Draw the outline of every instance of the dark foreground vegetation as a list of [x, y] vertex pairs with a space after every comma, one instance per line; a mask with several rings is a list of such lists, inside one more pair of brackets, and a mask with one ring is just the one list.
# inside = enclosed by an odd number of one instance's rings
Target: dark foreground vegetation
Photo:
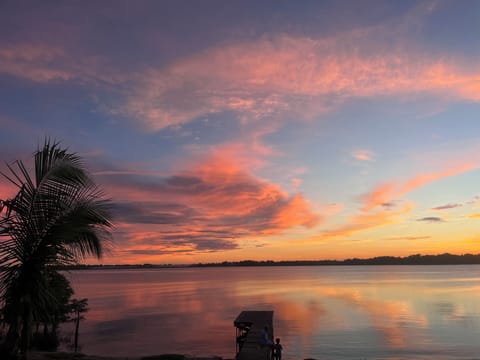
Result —
[[64, 266], [73, 265], [88, 256], [101, 257], [104, 242], [110, 227], [110, 205], [87, 172], [78, 156], [47, 140], [43, 147], [34, 152], [34, 169], [29, 169], [19, 160], [8, 166], [8, 173], [0, 173], [18, 188], [18, 192], [13, 198], [0, 200], [0, 359], [26, 358], [29, 349], [55, 350], [59, 342], [58, 328], [61, 323], [74, 320], [76, 332], [74, 341], [77, 348], [79, 323], [87, 309], [87, 299], [72, 299], [73, 291], [67, 278], [57, 270]]
[[[29, 352], [28, 355], [28, 360], [123, 360], [128, 359], [124, 357], [119, 357], [88, 355], [80, 353], [54, 352]], [[128, 358], [130, 360], [222, 360], [222, 358], [217, 356], [201, 357], [196, 357], [187, 355], [179, 354], [163, 354], [161, 355], [155, 355], [138, 357], [132, 358]]]
[[[120, 357], [110, 357], [90, 355], [79, 353], [53, 352], [32, 352], [28, 354], [28, 360], [124, 360], [127, 358]], [[160, 355], [155, 355], [132, 358], [128, 358], [130, 360], [222, 360], [222, 358], [217, 356], [201, 357], [194, 357], [186, 355], [180, 354], [164, 354]]]

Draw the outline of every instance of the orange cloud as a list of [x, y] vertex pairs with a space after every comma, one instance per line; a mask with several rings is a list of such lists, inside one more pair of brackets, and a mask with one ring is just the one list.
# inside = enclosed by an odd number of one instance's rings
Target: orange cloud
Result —
[[384, 239], [387, 240], [406, 240], [410, 241], [423, 240], [430, 239], [433, 237], [431, 236], [398, 236], [394, 237], [389, 237]]
[[413, 209], [413, 204], [409, 203], [399, 210], [395, 211], [391, 209], [394, 200], [417, 188], [425, 185], [429, 183], [446, 177], [453, 176], [475, 169], [479, 166], [469, 163], [457, 166], [441, 171], [417, 175], [403, 182], [387, 182], [380, 185], [375, 188], [369, 193], [361, 197], [364, 205], [360, 213], [350, 218], [346, 224], [342, 225], [335, 229], [323, 233], [314, 237], [313, 242], [333, 237], [347, 236], [373, 228], [387, 225], [398, 222], [400, 216], [409, 212]]
[[479, 163], [464, 163], [466, 164], [461, 164], [452, 168], [447, 169], [443, 171], [418, 175], [404, 183], [401, 188], [402, 193], [407, 193], [428, 183], [442, 179], [448, 177], [454, 176], [470, 171], [479, 167]]
[[395, 191], [395, 185], [391, 183], [384, 183], [377, 186], [374, 190], [367, 194], [363, 196], [364, 207], [363, 210], [368, 211], [380, 205], [387, 204], [392, 198]]
[[330, 230], [324, 231], [314, 236], [305, 239], [292, 241], [291, 244], [318, 244], [318, 243], [332, 238], [343, 237], [347, 237], [353, 234], [375, 228], [397, 223], [402, 215], [406, 214], [412, 211], [414, 207], [412, 203], [408, 203], [402, 208], [395, 211], [382, 209], [373, 213], [368, 213], [362, 212], [349, 218], [346, 223]]
[[479, 164], [470, 163], [466, 163], [437, 172], [427, 173], [417, 175], [403, 182], [388, 182], [379, 185], [370, 192], [362, 197], [364, 204], [363, 211], [369, 211], [377, 207], [388, 203], [393, 200], [429, 183], [445, 178], [458, 175], [470, 171], [479, 167]]
[[300, 225], [311, 228], [315, 226], [319, 223], [319, 219], [318, 215], [314, 214], [311, 209], [308, 203], [301, 194], [295, 194], [291, 199], [289, 206], [281, 209], [276, 216], [275, 223], [278, 224], [278, 227], [288, 227], [288, 228]]
[[398, 222], [398, 217], [407, 213], [413, 210], [413, 204], [408, 204], [401, 209], [396, 211], [383, 210], [373, 213], [361, 213], [349, 219], [348, 223], [330, 231], [323, 233], [319, 238], [326, 238], [346, 236], [369, 229], [383, 226]]
[[170, 253], [190, 253], [236, 249], [240, 246], [241, 241], [253, 239], [259, 236], [278, 234], [296, 226], [313, 227], [321, 221], [320, 216], [313, 211], [310, 205], [301, 194], [290, 195], [277, 185], [256, 177], [247, 172], [232, 159], [216, 154], [187, 170], [181, 171], [168, 176], [143, 175], [137, 176], [129, 172], [112, 176], [107, 172], [97, 174], [101, 182], [109, 188], [109, 195], [118, 200], [116, 205], [117, 219], [120, 223], [131, 224], [132, 228], [123, 225], [116, 236], [130, 253], [136, 255], [160, 255]]

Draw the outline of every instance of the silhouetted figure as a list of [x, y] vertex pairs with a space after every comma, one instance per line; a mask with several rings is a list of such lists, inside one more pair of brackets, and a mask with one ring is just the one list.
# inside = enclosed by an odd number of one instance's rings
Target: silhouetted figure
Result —
[[276, 342], [273, 346], [272, 352], [273, 354], [273, 360], [281, 360], [283, 347], [282, 346], [280, 343], [280, 338], [276, 338]]
[[270, 347], [270, 349], [273, 345], [270, 334], [269, 335], [269, 330], [268, 326], [265, 326], [261, 333], [260, 340], [260, 345], [263, 347]]
[[273, 342], [270, 335], [268, 326], [265, 326], [260, 335], [259, 343], [262, 348], [268, 348], [268, 357], [266, 358], [270, 359], [272, 355], [273, 347]]

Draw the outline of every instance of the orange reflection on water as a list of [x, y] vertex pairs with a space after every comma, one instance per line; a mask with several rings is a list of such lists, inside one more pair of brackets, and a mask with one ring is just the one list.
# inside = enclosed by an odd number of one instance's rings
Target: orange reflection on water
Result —
[[[335, 329], [341, 330], [349, 329], [353, 331], [356, 325], [349, 316], [345, 315], [342, 306], [346, 306], [352, 311], [365, 315], [375, 331], [382, 338], [381, 342], [393, 349], [404, 349], [410, 347], [415, 342], [419, 329], [427, 329], [429, 325], [427, 317], [422, 314], [417, 314], [408, 301], [382, 299], [378, 292], [375, 299], [370, 299], [368, 293], [371, 289], [371, 285], [361, 286], [357, 288], [350, 288], [327, 286], [320, 284], [316, 286], [308, 281], [288, 282], [287, 286], [284, 280], [269, 280], [268, 286], [260, 281], [242, 282], [237, 292], [261, 298], [263, 302], [275, 304], [276, 316], [287, 322], [295, 328], [296, 332], [303, 335], [302, 342], [312, 334], [331, 331]], [[334, 304], [334, 307], [325, 308], [327, 300]], [[273, 293], [269, 288], [276, 289]], [[423, 339], [426, 334], [422, 334]]]
[[271, 294], [264, 297], [264, 302], [275, 304], [274, 308], [277, 319], [277, 321], [286, 321], [292, 329], [294, 329], [295, 333], [301, 335], [301, 342], [304, 343], [310, 344], [311, 340], [310, 335], [320, 331], [322, 317], [326, 314], [326, 310], [320, 302], [310, 301], [306, 303], [302, 303], [284, 298], [280, 295]]
[[324, 288], [318, 291], [323, 296], [339, 299], [346, 303], [354, 309], [363, 311], [369, 318], [373, 328], [379, 333], [385, 343], [394, 348], [406, 348], [411, 346], [412, 329], [403, 325], [407, 322], [409, 323], [414, 322], [416, 328], [428, 328], [428, 321], [425, 316], [415, 314], [410, 305], [405, 301], [396, 301], [375, 299], [375, 300], [364, 297], [360, 290], [351, 290], [339, 288]]

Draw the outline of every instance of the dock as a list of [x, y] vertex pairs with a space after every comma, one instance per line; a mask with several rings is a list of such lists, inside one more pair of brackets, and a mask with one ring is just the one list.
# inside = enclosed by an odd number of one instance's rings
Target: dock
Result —
[[265, 346], [261, 347], [260, 340], [262, 331], [266, 325], [269, 330], [269, 334], [273, 343], [273, 311], [242, 311], [234, 321], [234, 325], [236, 328], [236, 360], [271, 360], [271, 349]]

